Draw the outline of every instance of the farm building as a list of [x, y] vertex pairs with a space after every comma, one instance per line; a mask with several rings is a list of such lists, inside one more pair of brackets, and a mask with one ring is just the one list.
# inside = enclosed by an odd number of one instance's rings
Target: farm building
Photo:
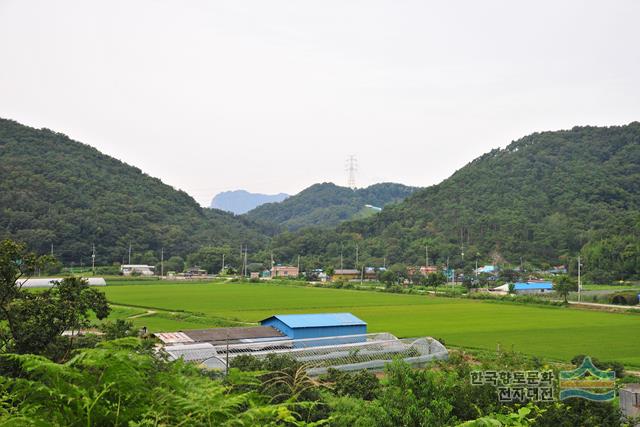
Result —
[[155, 333], [154, 336], [165, 344], [179, 344], [208, 343], [214, 345], [219, 345], [228, 343], [233, 344], [285, 340], [288, 338], [283, 333], [269, 326], [251, 326], [249, 327], [236, 327], [214, 328], [198, 330], [187, 330], [176, 332]]
[[476, 271], [477, 274], [483, 274], [481, 273], [489, 274], [493, 274], [498, 272], [498, 270], [496, 266], [492, 265], [484, 265], [486, 266], [479, 267]]
[[422, 266], [418, 267], [407, 267], [407, 273], [409, 276], [413, 276], [419, 273], [423, 275], [424, 276], [428, 276], [429, 274], [436, 273], [439, 271], [438, 267], [434, 266]]
[[260, 322], [262, 326], [270, 326], [281, 332], [291, 339], [299, 339], [331, 337], [366, 334], [367, 330], [367, 323], [349, 313], [329, 313], [327, 314], [301, 314], [275, 315], [265, 319]]
[[348, 371], [365, 369], [382, 370], [386, 364], [399, 357], [413, 366], [423, 366], [433, 360], [448, 358], [448, 351], [440, 342], [429, 337], [400, 339], [388, 333], [367, 334], [365, 322], [350, 313], [332, 313], [327, 314], [309, 314], [275, 315], [263, 320], [262, 326], [248, 327], [216, 328], [153, 334], [163, 343], [157, 347], [157, 352], [170, 360], [182, 359], [210, 369], [226, 370], [232, 360], [241, 355], [250, 355], [261, 359], [273, 354], [286, 355], [306, 365], [308, 374], [313, 376], [324, 374], [331, 368]]
[[331, 281], [347, 281], [351, 280], [360, 279], [361, 274], [359, 270], [353, 269], [336, 269], [331, 277]]
[[[518, 282], [514, 283], [514, 292], [518, 294], [548, 293], [553, 291], [553, 286], [551, 282], [535, 282], [532, 281], [528, 282]], [[509, 284], [505, 284], [500, 286], [493, 289], [495, 291], [507, 293], [509, 290]]]
[[298, 267], [290, 266], [277, 265], [272, 268], [270, 275], [271, 278], [283, 277], [288, 278], [286, 277], [291, 277], [295, 278], [299, 276], [299, 271]]
[[123, 264], [120, 269], [123, 276], [127, 276], [136, 275], [147, 276], [151, 276], [155, 274], [155, 267], [148, 265], [143, 265]]

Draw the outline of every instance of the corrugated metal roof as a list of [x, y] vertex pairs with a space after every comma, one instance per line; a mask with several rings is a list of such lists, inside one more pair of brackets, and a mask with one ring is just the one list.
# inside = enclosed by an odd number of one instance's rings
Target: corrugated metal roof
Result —
[[185, 334], [181, 332], [171, 332], [169, 333], [155, 333], [154, 335], [164, 343], [166, 344], [181, 343], [185, 343], [194, 342], [194, 340]]
[[337, 326], [367, 325], [365, 322], [350, 313], [324, 313], [320, 314], [297, 314], [275, 315], [261, 321], [261, 323], [271, 318], [275, 318], [281, 321], [291, 328], [320, 327]]
[[209, 343], [197, 343], [193, 344], [186, 344], [167, 346], [162, 349], [168, 354], [170, 360], [176, 360], [180, 358], [184, 359], [186, 361], [202, 361], [213, 357], [217, 355], [217, 353], [213, 345]]
[[360, 274], [360, 271], [355, 269], [337, 269], [334, 271], [334, 275], [347, 275]]
[[545, 290], [549, 289], [549, 290], [553, 288], [553, 286], [551, 282], [518, 282], [514, 284], [515, 288], [513, 289], [518, 290], [528, 290], [545, 289]]
[[248, 327], [237, 327], [215, 328], [196, 330], [186, 330], [181, 333], [189, 337], [192, 341], [199, 342], [221, 342], [243, 340], [247, 339], [270, 338], [276, 339], [285, 337], [281, 332], [269, 326], [250, 326]]

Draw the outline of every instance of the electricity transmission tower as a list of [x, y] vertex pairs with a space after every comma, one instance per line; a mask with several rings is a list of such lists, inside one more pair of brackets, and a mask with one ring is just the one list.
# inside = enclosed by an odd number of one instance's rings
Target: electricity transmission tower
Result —
[[357, 159], [354, 155], [350, 155], [346, 160], [346, 164], [345, 171], [348, 172], [348, 187], [352, 189], [356, 189], [356, 173], [358, 169]]

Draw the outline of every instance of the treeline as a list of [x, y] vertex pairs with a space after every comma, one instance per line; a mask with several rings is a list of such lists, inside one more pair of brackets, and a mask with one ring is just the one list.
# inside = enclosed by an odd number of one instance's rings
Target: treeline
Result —
[[400, 202], [416, 190], [416, 188], [394, 183], [382, 183], [354, 190], [331, 183], [322, 183], [313, 185], [279, 203], [268, 203], [257, 207], [246, 214], [247, 218], [264, 223], [275, 224], [286, 230], [295, 230], [305, 227], [312, 226], [333, 227], [344, 221], [360, 217], [371, 216], [375, 211], [364, 207], [368, 204], [377, 207], [381, 207], [394, 203]]
[[[467, 269], [478, 263], [529, 269], [565, 265], [574, 273], [581, 254], [587, 278], [603, 282], [638, 278], [640, 267], [637, 243], [640, 239], [640, 123], [611, 127], [578, 127], [564, 131], [536, 133], [481, 156], [439, 184], [419, 190], [387, 182], [356, 191], [331, 184], [317, 184], [283, 202], [263, 205], [243, 217], [200, 207], [191, 197], [136, 169], [56, 132], [30, 128], [8, 120], [0, 120], [0, 238], [9, 237], [25, 242], [42, 254], [52, 252], [67, 266], [91, 265], [92, 244], [96, 244], [96, 264], [129, 263], [129, 246], [132, 250], [131, 263], [159, 264], [162, 247], [169, 271], [196, 264], [214, 274], [219, 268], [223, 252], [234, 267], [240, 266], [240, 246], [248, 247], [250, 262], [269, 266], [272, 254], [277, 263], [297, 263], [299, 255], [303, 269], [394, 265], [425, 265], [428, 251], [429, 263]], [[378, 215], [362, 209], [364, 204], [387, 205]]]
[[361, 262], [371, 266], [385, 263], [425, 264], [427, 246], [431, 263], [448, 264], [460, 269], [478, 263], [494, 263], [500, 265], [545, 267], [564, 264], [574, 271], [577, 265], [577, 255], [583, 254], [584, 271], [596, 278], [620, 279], [637, 278], [640, 270], [637, 243], [640, 239], [640, 123], [635, 122], [626, 126], [606, 127], [579, 127], [566, 131], [537, 133], [512, 143], [506, 148], [493, 150], [470, 163], [441, 183], [414, 193], [403, 202], [386, 207], [381, 213], [370, 218], [343, 223], [334, 230], [309, 229], [277, 235], [271, 244], [285, 259], [296, 253], [336, 265], [341, 254], [353, 266], [357, 244]]
[[173, 188], [131, 166], [101, 153], [92, 147], [72, 140], [62, 134], [43, 129], [37, 130], [9, 120], [0, 119], [0, 238], [10, 237], [25, 242], [40, 253], [52, 253], [66, 265], [90, 265], [93, 243], [96, 248], [96, 261], [100, 266], [118, 262], [128, 262], [129, 248], [131, 244], [134, 259], [149, 257], [151, 251], [159, 260], [162, 247], [167, 257], [176, 256], [184, 257], [204, 245], [233, 245], [248, 244], [254, 248], [266, 246], [268, 232], [247, 219], [217, 210], [201, 208], [188, 194]]

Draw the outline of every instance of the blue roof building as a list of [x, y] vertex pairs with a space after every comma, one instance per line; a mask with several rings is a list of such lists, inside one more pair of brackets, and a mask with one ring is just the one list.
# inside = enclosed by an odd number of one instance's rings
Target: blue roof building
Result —
[[341, 336], [367, 334], [367, 323], [350, 313], [327, 313], [325, 314], [297, 314], [275, 315], [260, 321], [261, 325], [266, 326], [270, 326], [283, 333], [291, 339], [296, 339], [319, 338]]
[[493, 265], [484, 265], [486, 266], [479, 267], [477, 271], [479, 274], [484, 273], [492, 274], [497, 272], [499, 270]]
[[514, 291], [550, 291], [554, 288], [551, 282], [517, 282], [513, 285], [515, 286]]
[[[515, 293], [521, 294], [534, 293], [545, 293], [553, 291], [553, 286], [551, 282], [545, 281], [530, 281], [528, 282], [517, 282], [513, 284]], [[494, 291], [509, 292], [509, 284], [505, 284], [500, 286], [493, 289]]]

